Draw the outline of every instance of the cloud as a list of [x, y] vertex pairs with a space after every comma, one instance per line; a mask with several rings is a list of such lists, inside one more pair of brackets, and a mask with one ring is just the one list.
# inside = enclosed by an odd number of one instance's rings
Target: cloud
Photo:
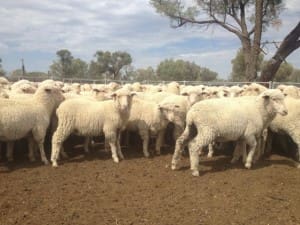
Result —
[[[171, 28], [169, 19], [156, 13], [155, 9], [150, 5], [149, 0], [70, 0], [21, 0], [10, 0], [1, 2], [0, 9], [0, 56], [3, 60], [3, 66], [8, 70], [13, 70], [19, 66], [19, 59], [24, 57], [29, 69], [47, 71], [50, 65], [55, 58], [55, 52], [60, 49], [65, 48], [69, 49], [75, 57], [79, 57], [89, 62], [97, 50], [112, 51], [127, 51], [132, 55], [134, 67], [141, 67], [156, 66], [161, 61], [167, 58], [184, 59], [194, 61], [201, 66], [207, 67], [218, 72], [221, 76], [226, 77], [231, 71], [231, 61], [240, 45], [239, 40], [232, 34], [216, 26], [206, 29], [195, 26], [175, 29]], [[287, 10], [282, 13], [283, 26], [278, 30], [271, 28], [263, 36], [264, 40], [281, 40], [298, 23], [300, 8], [295, 0], [289, 0], [286, 5]], [[299, 63], [295, 58], [300, 55], [294, 54], [293, 62]], [[189, 4], [194, 0], [184, 0]], [[268, 52], [274, 52], [273, 46]]]

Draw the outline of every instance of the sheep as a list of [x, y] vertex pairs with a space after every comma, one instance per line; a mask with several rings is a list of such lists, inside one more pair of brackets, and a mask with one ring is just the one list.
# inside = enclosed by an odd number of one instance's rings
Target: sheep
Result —
[[[274, 120], [270, 123], [269, 128], [272, 132], [276, 132], [276, 133], [280, 132], [284, 132], [284, 133], [289, 135], [296, 144], [298, 148], [298, 159], [300, 162], [300, 122], [299, 118], [300, 112], [300, 100], [294, 98], [286, 97], [285, 100], [286, 105], [289, 112], [290, 113], [286, 116], [279, 116], [281, 115], [276, 116]], [[298, 168], [300, 168], [300, 164], [298, 164]]]
[[256, 96], [268, 89], [264, 86], [256, 83], [252, 83], [249, 85], [244, 87], [243, 91], [240, 94], [240, 96]]
[[113, 100], [108, 100], [100, 102], [83, 99], [80, 98], [67, 100], [60, 105], [56, 112], [58, 119], [58, 126], [52, 138], [52, 148], [51, 159], [53, 167], [57, 167], [57, 160], [63, 143], [71, 133], [75, 133], [79, 135], [91, 137], [94, 136], [98, 136], [104, 133], [105, 137], [111, 148], [112, 156], [114, 162], [118, 163], [119, 161], [118, 154], [121, 159], [125, 158], [122, 154], [119, 141], [120, 133], [125, 127], [129, 116], [131, 105], [131, 101], [134, 94], [125, 89], [120, 89], [112, 93]]
[[150, 101], [139, 99], [138, 97], [134, 97], [133, 100], [131, 110], [126, 129], [130, 131], [137, 131], [141, 137], [143, 141], [143, 151], [145, 158], [150, 156], [148, 149], [150, 135], [154, 135], [157, 136], [156, 143], [155, 151], [157, 155], [159, 155], [163, 140], [164, 136], [164, 131], [171, 120], [180, 121], [178, 120], [180, 112], [181, 111], [177, 110], [179, 106], [175, 104], [169, 104], [165, 103], [159, 104]]
[[231, 98], [211, 99], [202, 101], [193, 105], [187, 114], [186, 121], [186, 127], [182, 135], [177, 139], [174, 154], [172, 160], [172, 170], [176, 169], [181, 151], [184, 146], [189, 143], [190, 156], [192, 175], [195, 176], [199, 176], [199, 172], [198, 168], [199, 160], [198, 149], [206, 146], [214, 141], [218, 141], [222, 142], [243, 140], [250, 147], [248, 155], [246, 160], [245, 167], [250, 169], [257, 142], [256, 139], [260, 136], [263, 131], [275, 117], [277, 113], [285, 116], [288, 112], [284, 102], [284, 95], [278, 90], [267, 90], [256, 97], [247, 97]]
[[300, 98], [299, 91], [297, 87], [291, 85], [287, 86], [286, 85], [282, 86], [284, 85], [280, 85], [276, 88], [280, 90], [281, 90], [284, 95], [285, 96], [295, 98]]
[[139, 98], [146, 100], [153, 101], [157, 103], [159, 103], [164, 99], [167, 97], [172, 96], [174, 96], [174, 94], [169, 93], [165, 92], [161, 92], [151, 93], [145, 92], [147, 93], [136, 93]]
[[[64, 99], [59, 89], [52, 86], [42, 86], [37, 89], [35, 94], [31, 98], [22, 100], [0, 99], [0, 140], [12, 143], [12, 141], [18, 140], [25, 137], [32, 137], [33, 139], [38, 145], [40, 152], [42, 161], [46, 164], [48, 164], [48, 161], [45, 155], [44, 148], [44, 141], [47, 129], [49, 125], [51, 116], [54, 110], [60, 102]], [[8, 158], [12, 158], [12, 146], [13, 145], [9, 144], [7, 154], [8, 154]], [[34, 151], [30, 151], [31, 153]]]
[[174, 82], [171, 82], [166, 85], [166, 89], [165, 90], [166, 92], [174, 94], [179, 95], [180, 91], [180, 85], [176, 82], [172, 81]]

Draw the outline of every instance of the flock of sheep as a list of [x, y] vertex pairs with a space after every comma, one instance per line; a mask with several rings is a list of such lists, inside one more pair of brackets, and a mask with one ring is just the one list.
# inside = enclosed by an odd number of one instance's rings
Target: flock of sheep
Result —
[[165, 140], [165, 134], [169, 123], [173, 124], [172, 136], [176, 142], [174, 154], [172, 160], [172, 169], [177, 169], [180, 157], [185, 147], [189, 148], [192, 175], [199, 176], [199, 156], [205, 147], [209, 148], [208, 157], [212, 157], [216, 143], [236, 141], [232, 162], [236, 162], [242, 156], [246, 168], [251, 168], [252, 164], [266, 151], [270, 150], [271, 136], [266, 134], [268, 129], [274, 132], [283, 132], [289, 135], [297, 145], [300, 151], [300, 89], [294, 86], [281, 85], [274, 89], [269, 89], [257, 83], [241, 86], [187, 86], [172, 82], [162, 85], [143, 85], [139, 83], [120, 85], [113, 82], [106, 85], [102, 84], [94, 84], [64, 83], [60, 81], [48, 80], [39, 83], [22, 80], [12, 83], [0, 76], [0, 141], [6, 143], [6, 156], [8, 161], [12, 161], [14, 142], [24, 137], [28, 140], [29, 160], [34, 162], [38, 147], [41, 159], [45, 164], [49, 163], [44, 150], [44, 143], [47, 132], [50, 132], [52, 140], [51, 157], [52, 166], [57, 167], [59, 157], [68, 157], [63, 148], [64, 141], [72, 134], [85, 137], [84, 150], [88, 153], [90, 144], [94, 137], [104, 135], [106, 144], [110, 145], [113, 161], [117, 163], [124, 158], [120, 144], [121, 133], [125, 131], [137, 131], [143, 142], [142, 149], [145, 157], [150, 157], [149, 142], [150, 138], [155, 137], [155, 154], [159, 155]]

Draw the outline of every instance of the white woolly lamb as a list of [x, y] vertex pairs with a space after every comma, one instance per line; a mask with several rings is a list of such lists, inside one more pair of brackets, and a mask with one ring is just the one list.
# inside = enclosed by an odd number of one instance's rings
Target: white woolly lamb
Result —
[[206, 146], [214, 141], [222, 142], [244, 140], [249, 147], [249, 151], [246, 162], [245, 167], [250, 169], [257, 142], [256, 140], [262, 133], [276, 115], [278, 113], [284, 115], [288, 114], [284, 102], [284, 95], [278, 90], [267, 90], [258, 96], [254, 97], [226, 98], [205, 100], [197, 103], [192, 106], [187, 115], [186, 122], [186, 127], [182, 135], [177, 140], [175, 150], [172, 161], [172, 169], [176, 169], [178, 162], [180, 153], [184, 146], [189, 143], [191, 166], [192, 173], [194, 176], [198, 176], [199, 172], [198, 168], [199, 160], [198, 150]]
[[[35, 94], [30, 99], [18, 100], [4, 99], [0, 99], [0, 140], [8, 142], [18, 140], [24, 137], [32, 136], [34, 140], [38, 145], [40, 152], [42, 161], [46, 164], [48, 163], [44, 150], [44, 141], [47, 129], [50, 123], [50, 119], [53, 111], [62, 100], [63, 102], [63, 97], [59, 89], [52, 87], [43, 86], [38, 88]], [[12, 152], [10, 149], [8, 152]]]
[[106, 140], [110, 145], [114, 162], [119, 162], [118, 156], [123, 159], [124, 157], [121, 151], [119, 140], [121, 130], [125, 128], [130, 113], [132, 94], [128, 90], [120, 89], [112, 94], [113, 100], [109, 100], [100, 102], [83, 99], [79, 98], [75, 99], [71, 99], [62, 103], [56, 111], [58, 118], [58, 126], [52, 138], [52, 151], [51, 158], [52, 164], [55, 168], [57, 165], [57, 160], [63, 143], [71, 133], [74, 133], [82, 136], [86, 136], [90, 137], [97, 136], [104, 134]]

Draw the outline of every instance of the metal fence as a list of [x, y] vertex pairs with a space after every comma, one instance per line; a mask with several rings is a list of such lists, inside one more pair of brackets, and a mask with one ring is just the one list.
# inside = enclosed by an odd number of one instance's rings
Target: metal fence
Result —
[[[132, 80], [122, 80], [100, 79], [93, 79], [71, 78], [57, 78], [47, 77], [49, 78], [43, 77], [30, 77], [24, 76], [22, 77], [16, 77], [12, 78], [8, 77], [8, 81], [9, 80], [14, 82], [23, 79], [30, 80], [28, 81], [40, 82], [47, 79], [51, 79], [68, 83], [77, 83], [84, 84], [82, 83], [97, 84], [107, 84], [111, 82], [115, 82], [119, 84], [123, 85], [127, 83], [133, 83], [138, 81]], [[183, 85], [197, 85], [218, 86], [231, 86], [235, 85], [240, 86], [251, 83], [253, 82], [243, 82], [221, 81], [174, 81], [177, 82]], [[276, 82], [270, 81], [268, 82], [255, 82], [270, 88], [275, 88], [279, 85], [282, 84], [289, 85], [293, 85], [299, 87], [300, 87], [300, 83], [290, 82]], [[145, 80], [139, 83], [146, 84], [166, 84], [172, 81]]]

